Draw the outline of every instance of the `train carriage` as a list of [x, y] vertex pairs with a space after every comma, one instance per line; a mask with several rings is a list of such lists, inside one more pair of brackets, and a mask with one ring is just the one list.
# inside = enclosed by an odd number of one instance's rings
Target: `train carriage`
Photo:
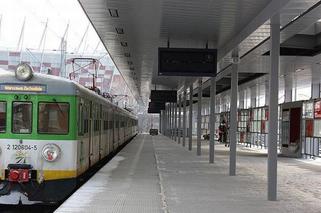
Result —
[[[30, 65], [22, 64], [17, 67], [16, 73], [0, 70], [0, 203], [9, 204], [31, 204], [40, 202], [49, 203], [61, 201], [73, 191], [77, 185], [79, 177], [85, 173], [91, 167], [114, 151], [127, 140], [133, 137], [137, 132], [135, 116], [129, 112], [116, 106], [98, 94], [74, 82], [58, 77], [39, 74], [33, 74]], [[128, 137], [120, 133], [125, 131], [123, 122], [120, 126], [120, 117], [128, 120], [131, 124], [131, 130]]]

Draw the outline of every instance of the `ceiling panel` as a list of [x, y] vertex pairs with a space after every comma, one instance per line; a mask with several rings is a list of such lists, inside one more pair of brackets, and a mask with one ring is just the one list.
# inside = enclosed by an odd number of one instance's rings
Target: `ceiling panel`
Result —
[[[166, 47], [169, 42], [169, 47], [180, 47], [205, 48], [207, 43], [209, 48], [217, 48], [225, 44], [235, 36], [261, 11], [272, 1], [270, 0], [197, 0], [121, 0], [79, 0], [85, 11], [123, 76], [138, 100], [142, 100], [147, 106], [150, 90], [155, 84], [164, 89], [174, 89], [183, 84], [194, 80], [193, 78], [171, 77], [161, 77], [157, 75], [158, 64], [157, 51], [158, 47]], [[281, 23], [283, 27], [318, 1], [315, 0], [292, 0], [281, 12]], [[246, 53], [269, 36], [269, 22], [266, 22], [239, 45], [240, 55]], [[240, 65], [240, 72], [257, 72], [261, 73], [268, 72], [268, 57], [259, 57], [255, 63]], [[223, 69], [232, 61], [229, 53], [218, 66]], [[119, 17], [111, 17], [107, 9], [117, 9]], [[123, 28], [124, 34], [117, 34], [115, 27]], [[127, 42], [128, 46], [124, 47], [119, 43]], [[131, 57], [126, 57], [124, 53], [129, 53]], [[133, 62], [130, 66], [128, 61]]]

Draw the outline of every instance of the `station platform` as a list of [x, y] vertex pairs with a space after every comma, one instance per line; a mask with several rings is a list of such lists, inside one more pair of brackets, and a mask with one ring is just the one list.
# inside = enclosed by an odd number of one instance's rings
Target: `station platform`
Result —
[[266, 164], [266, 154], [247, 148], [238, 147], [237, 164], [237, 176], [228, 176], [229, 150], [222, 145], [215, 145], [215, 164], [208, 164], [208, 141], [202, 141], [202, 156], [196, 156], [196, 148], [194, 143], [193, 151], [189, 151], [180, 144], [162, 135], [154, 136], [141, 134], [137, 136], [116, 156], [58, 208], [55, 212], [59, 213], [72, 212], [97, 212], [152, 213], [157, 212], [174, 213], [228, 213], [235, 212], [240, 213], [303, 212], [320, 212], [321, 206], [321, 167], [303, 160], [284, 158], [279, 158], [278, 163], [278, 201], [267, 201]]

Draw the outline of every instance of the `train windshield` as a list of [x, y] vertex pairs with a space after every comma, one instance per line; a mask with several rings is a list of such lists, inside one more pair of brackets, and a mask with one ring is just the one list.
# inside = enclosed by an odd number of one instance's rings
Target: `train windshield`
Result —
[[0, 102], [0, 133], [4, 133], [6, 130], [6, 102]]
[[69, 104], [67, 103], [39, 103], [38, 127], [38, 133], [47, 134], [68, 134], [69, 128], [69, 124], [68, 126], [69, 120]]
[[12, 132], [15, 133], [23, 134], [27, 134], [32, 132], [32, 103], [30, 102], [13, 102], [13, 107], [12, 109], [13, 117]]

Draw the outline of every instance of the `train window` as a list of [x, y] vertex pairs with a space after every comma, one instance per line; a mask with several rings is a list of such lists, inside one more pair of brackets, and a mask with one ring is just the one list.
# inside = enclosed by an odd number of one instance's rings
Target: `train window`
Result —
[[94, 131], [99, 131], [100, 129], [100, 121], [98, 120], [94, 120]]
[[43, 134], [68, 134], [69, 130], [69, 104], [67, 103], [47, 103], [41, 102], [43, 103], [39, 103], [38, 125], [38, 133]]
[[81, 102], [78, 106], [79, 106], [78, 111], [78, 135], [81, 136], [84, 134], [84, 127], [83, 123], [84, 125], [83, 121], [84, 117], [83, 119], [84, 112], [83, 105]]
[[2, 133], [6, 132], [6, 102], [0, 102], [0, 133]]
[[12, 132], [15, 133], [24, 134], [28, 134], [32, 132], [32, 103], [30, 102], [13, 102], [12, 109]]
[[104, 120], [103, 123], [103, 129], [106, 130], [108, 129], [108, 121]]
[[84, 134], [88, 133], [89, 131], [89, 120], [88, 119], [84, 119]]

